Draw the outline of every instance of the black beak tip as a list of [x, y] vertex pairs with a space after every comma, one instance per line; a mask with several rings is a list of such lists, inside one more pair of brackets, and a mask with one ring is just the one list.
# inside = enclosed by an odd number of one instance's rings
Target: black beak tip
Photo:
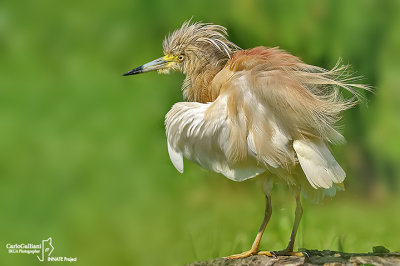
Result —
[[139, 67], [134, 69], [128, 72], [123, 74], [122, 76], [126, 76], [142, 73], [143, 71], [143, 66], [141, 66]]

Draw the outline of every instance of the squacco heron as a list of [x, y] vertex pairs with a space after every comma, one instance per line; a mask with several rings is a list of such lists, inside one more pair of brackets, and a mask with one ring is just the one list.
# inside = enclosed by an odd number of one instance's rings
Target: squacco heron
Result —
[[[188, 21], [166, 38], [163, 43], [164, 56], [127, 72], [124, 76], [137, 74], [156, 70], [161, 73], [167, 73], [171, 70], [181, 71], [186, 75], [182, 87], [185, 102], [176, 103], [166, 115], [165, 122], [169, 156], [176, 169], [182, 173], [184, 169], [183, 157], [198, 164], [204, 168], [221, 174], [234, 181], [242, 181], [252, 178], [259, 180], [266, 199], [266, 207], [263, 221], [250, 250], [245, 252], [227, 257], [233, 259], [257, 254], [270, 256], [285, 255], [303, 255], [293, 251], [295, 239], [302, 213], [300, 194], [318, 201], [325, 195], [332, 196], [339, 190], [344, 188], [343, 184], [346, 174], [334, 158], [329, 148], [329, 144], [344, 143], [344, 137], [334, 128], [341, 112], [355, 105], [358, 101], [357, 89], [369, 89], [365, 86], [353, 83], [354, 79], [345, 75], [347, 67], [338, 65], [330, 70], [304, 63], [298, 58], [278, 48], [255, 47], [246, 51], [227, 39], [226, 27], [207, 23], [192, 23]], [[296, 201], [295, 219], [288, 246], [279, 252], [259, 251], [259, 243], [272, 213], [271, 200], [271, 192], [274, 182], [280, 179], [287, 183]], [[354, 96], [350, 99], [346, 99], [341, 95], [340, 88], [349, 91]]]

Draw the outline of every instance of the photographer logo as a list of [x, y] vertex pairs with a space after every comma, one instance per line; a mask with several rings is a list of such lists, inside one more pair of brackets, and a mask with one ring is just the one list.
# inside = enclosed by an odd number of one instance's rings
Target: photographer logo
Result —
[[47, 239], [43, 240], [39, 244], [27, 243], [13, 244], [9, 243], [5, 244], [9, 254], [26, 254], [30, 255], [32, 254], [36, 255], [37, 259], [42, 262], [45, 261], [58, 261], [77, 262], [77, 257], [60, 256], [54, 257], [56, 256], [51, 256], [54, 250], [53, 241], [51, 237]]

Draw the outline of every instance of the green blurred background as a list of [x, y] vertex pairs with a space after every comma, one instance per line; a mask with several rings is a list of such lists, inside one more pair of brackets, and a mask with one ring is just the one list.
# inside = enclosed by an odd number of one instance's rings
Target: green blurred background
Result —
[[[0, 265], [33, 265], [39, 262], [33, 255], [7, 255], [6, 243], [35, 243], [52, 236], [55, 249], [52, 256], [78, 257], [78, 265], [181, 265], [188, 262], [236, 253], [249, 248], [262, 219], [264, 204], [263, 196], [254, 181], [236, 183], [216, 174], [210, 173], [187, 161], [184, 175], [179, 174], [169, 161], [164, 130], [164, 116], [173, 103], [182, 100], [180, 88], [184, 75], [177, 73], [162, 77], [154, 73], [127, 78], [120, 75], [133, 68], [161, 56], [163, 37], [192, 16], [194, 21], [213, 22], [227, 27], [232, 40], [244, 49], [259, 45], [278, 46], [300, 57], [308, 63], [331, 69], [340, 57], [364, 78], [363, 82], [375, 86], [375, 94], [366, 94], [368, 103], [347, 112], [342, 123], [348, 144], [334, 148], [336, 157], [348, 174], [346, 191], [316, 206], [305, 201], [305, 210], [296, 246], [314, 249], [331, 249], [349, 252], [368, 252], [377, 244], [400, 252], [400, 198], [399, 194], [400, 152], [400, 1], [238, 1], [142, 1], [128, 0], [100, 1], [2, 0], [0, 7]], [[283, 185], [276, 188], [272, 197], [274, 212], [261, 244], [264, 249], [278, 250], [286, 246], [293, 220], [294, 202]]]

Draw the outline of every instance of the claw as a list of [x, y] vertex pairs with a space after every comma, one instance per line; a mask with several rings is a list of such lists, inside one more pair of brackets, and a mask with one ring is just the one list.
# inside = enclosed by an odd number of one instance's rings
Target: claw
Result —
[[283, 250], [279, 251], [261, 251], [256, 254], [259, 255], [265, 255], [271, 257], [276, 258], [279, 256], [297, 256], [302, 257], [304, 256], [309, 257], [309, 255], [305, 252], [295, 252], [286, 250]]

